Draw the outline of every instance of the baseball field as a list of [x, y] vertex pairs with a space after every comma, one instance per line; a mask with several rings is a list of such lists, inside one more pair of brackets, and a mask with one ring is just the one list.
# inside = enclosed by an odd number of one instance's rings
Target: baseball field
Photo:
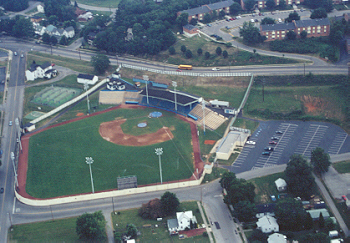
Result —
[[[155, 153], [155, 148], [163, 148], [162, 162], [163, 182], [190, 178], [193, 172], [193, 149], [191, 143], [191, 131], [190, 124], [181, 120], [173, 113], [162, 111], [163, 116], [156, 118], [149, 118], [149, 112], [160, 110], [139, 107], [138, 109], [118, 109], [80, 120], [64, 124], [41, 132], [30, 137], [29, 141], [28, 166], [26, 185], [26, 191], [30, 196], [38, 198], [46, 198], [91, 192], [90, 172], [85, 157], [92, 157], [94, 161], [91, 166], [94, 183], [95, 192], [106, 190], [117, 189], [117, 177], [124, 176], [137, 175], [138, 186], [160, 182], [159, 166], [158, 157]], [[138, 123], [146, 123], [147, 127], [141, 128], [137, 127]]]

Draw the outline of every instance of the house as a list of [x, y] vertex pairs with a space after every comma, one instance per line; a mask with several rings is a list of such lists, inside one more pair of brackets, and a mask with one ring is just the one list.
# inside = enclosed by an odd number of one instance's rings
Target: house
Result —
[[129, 41], [133, 40], [133, 35], [132, 28], [128, 28], [127, 30], [127, 34], [125, 38], [125, 41]]
[[77, 17], [77, 20], [80, 22], [86, 22], [92, 19], [93, 18], [93, 14], [91, 12], [87, 12], [83, 14], [82, 14]]
[[280, 23], [276, 24], [260, 25], [260, 34], [266, 37], [266, 41], [281, 40], [285, 38], [286, 34], [290, 31], [294, 31], [299, 39], [302, 31], [307, 31], [307, 38], [313, 37], [328, 36], [330, 32], [330, 22], [328, 18], [324, 18], [322, 19], [316, 19], [296, 20], [298, 21], [293, 20], [292, 23]]
[[87, 11], [81, 9], [77, 7], [76, 8], [75, 14], [77, 17], [86, 13]]
[[42, 17], [37, 16], [34, 16], [30, 17], [31, 22], [36, 23], [38, 23], [42, 21]]
[[39, 65], [34, 62], [33, 62], [28, 70], [25, 71], [25, 73], [27, 81], [33, 81], [38, 78], [51, 78], [56, 76], [57, 74], [57, 70], [53, 69], [51, 63], [47, 62], [41, 65]]
[[56, 27], [52, 25], [48, 25], [46, 28], [46, 33], [50, 35], [50, 36], [54, 35], [58, 35], [58, 36], [60, 35], [58, 30], [57, 27]]
[[87, 37], [88, 41], [87, 39], [89, 45], [93, 45], [93, 42], [96, 38], [97, 33], [93, 32], [90, 32]]
[[256, 205], [257, 212], [256, 217], [257, 219], [262, 218], [262, 217], [267, 215], [268, 216], [275, 216], [274, 210], [275, 210], [276, 205], [275, 203], [271, 203], [269, 204], [264, 204]]
[[179, 231], [182, 231], [188, 229], [186, 228], [191, 229], [192, 227], [191, 228], [192, 225], [197, 223], [197, 219], [196, 218], [193, 214], [192, 211], [187, 211], [183, 212], [177, 212], [176, 215], [176, 219], [171, 219], [167, 220], [167, 223], [169, 234], [173, 235], [174, 234], [178, 234]]
[[328, 210], [323, 208], [324, 209], [318, 209], [306, 210], [307, 213], [310, 213], [311, 218], [314, 220], [318, 220], [321, 213], [322, 213], [322, 215], [324, 219], [328, 219], [330, 216]]
[[279, 192], [285, 191], [287, 188], [287, 184], [285, 180], [281, 178], [278, 178], [275, 182], [276, 187]]
[[177, 16], [181, 15], [183, 13], [188, 13], [188, 21], [190, 22], [192, 18], [194, 18], [200, 21], [203, 20], [204, 15], [207, 13], [212, 14], [214, 10], [215, 11], [218, 13], [221, 11], [223, 11], [227, 14], [229, 14], [230, 8], [230, 6], [234, 3], [233, 0], [225, 0], [227, 1], [218, 2], [211, 4], [202, 5], [202, 6], [191, 9], [181, 11], [177, 13]]
[[37, 11], [40, 13], [45, 13], [44, 8], [44, 6], [40, 4], [38, 5], [37, 6]]
[[267, 240], [268, 243], [287, 243], [287, 237], [285, 235], [277, 233], [274, 233], [270, 235]]
[[34, 30], [35, 34], [42, 36], [45, 32], [46, 34], [46, 27], [40, 25], [38, 24], [34, 24], [33, 22]]
[[67, 39], [68, 38], [73, 38], [75, 35], [75, 31], [73, 27], [71, 26], [67, 27], [65, 30]]
[[190, 24], [186, 24], [188, 25], [183, 26], [183, 32], [187, 37], [191, 37], [198, 34], [199, 31], [198, 28]]
[[77, 82], [79, 83], [93, 85], [98, 81], [98, 77], [94, 75], [84, 74], [79, 74], [77, 77]]
[[50, 69], [46, 71], [45, 70], [44, 77], [45, 78], [50, 79], [57, 76], [57, 72], [58, 73], [56, 69]]
[[270, 216], [262, 216], [264, 217], [260, 218], [256, 224], [257, 225], [257, 229], [261, 230], [264, 233], [278, 232], [279, 230], [279, 226], [276, 219], [274, 217]]

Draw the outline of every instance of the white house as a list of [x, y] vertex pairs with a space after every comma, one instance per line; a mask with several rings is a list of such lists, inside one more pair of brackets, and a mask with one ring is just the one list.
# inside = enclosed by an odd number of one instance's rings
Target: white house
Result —
[[58, 31], [57, 27], [53, 26], [54, 25], [50, 25], [46, 27], [46, 33], [50, 35], [50, 36], [55, 35], [60, 35], [59, 31]]
[[276, 187], [279, 192], [284, 191], [287, 189], [287, 184], [285, 180], [281, 178], [278, 178], [275, 182]]
[[65, 30], [67, 39], [68, 38], [73, 38], [75, 35], [75, 31], [73, 27], [71, 26], [67, 27]]
[[57, 75], [57, 70], [53, 69], [51, 64], [48, 62], [43, 63], [45, 64], [39, 65], [35, 63], [32, 63], [29, 69], [25, 71], [25, 73], [27, 81], [33, 81], [38, 78], [51, 78]]
[[77, 82], [79, 83], [93, 85], [98, 81], [98, 77], [94, 75], [83, 74], [79, 74], [77, 77]]
[[318, 220], [321, 213], [322, 213], [322, 215], [324, 219], [328, 219], [330, 216], [328, 210], [324, 208], [320, 209], [318, 209], [306, 210], [307, 213], [310, 213], [310, 217], [311, 216], [313, 220]]
[[279, 226], [276, 219], [274, 217], [266, 215], [259, 219], [257, 223], [256, 222], [257, 228], [258, 229], [259, 229], [264, 233], [278, 232], [279, 230]]
[[274, 233], [270, 235], [267, 240], [268, 243], [287, 243], [287, 237], [285, 235], [277, 233]]
[[40, 13], [44, 13], [45, 11], [44, 10], [44, 6], [40, 4], [38, 5], [37, 6], [37, 11]]
[[176, 215], [176, 219], [171, 219], [167, 220], [167, 224], [169, 232], [169, 234], [173, 235], [174, 234], [178, 234], [178, 231], [181, 231], [187, 229], [185, 228], [191, 229], [191, 221], [193, 225], [197, 223], [196, 217], [193, 215], [192, 211], [186, 211], [184, 212], [177, 212]]

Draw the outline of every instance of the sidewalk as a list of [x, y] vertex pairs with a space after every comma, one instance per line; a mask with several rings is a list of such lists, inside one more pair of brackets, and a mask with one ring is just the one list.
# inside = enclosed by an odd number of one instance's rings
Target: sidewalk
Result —
[[202, 206], [198, 200], [197, 203], [199, 209], [204, 223], [206, 228], [206, 230], [208, 234], [209, 239], [211, 243], [214, 243], [214, 241], [212, 237], [211, 230], [209, 232], [208, 224], [204, 213], [203, 212]]
[[106, 210], [108, 211], [103, 211], [103, 214], [106, 220], [106, 228], [107, 238], [109, 243], [113, 243], [115, 242], [114, 238], [113, 225], [111, 217], [111, 213], [110, 210]]

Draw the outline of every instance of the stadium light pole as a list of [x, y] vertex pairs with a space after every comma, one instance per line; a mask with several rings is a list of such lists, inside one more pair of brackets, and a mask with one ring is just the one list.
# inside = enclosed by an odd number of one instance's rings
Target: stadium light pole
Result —
[[94, 193], [94, 187], [92, 174], [91, 165], [94, 161], [92, 158], [93, 157], [86, 157], [86, 162], [89, 166], [90, 172], [91, 181], [92, 189], [92, 193]]
[[89, 99], [87, 91], [89, 87], [87, 83], [84, 83], [84, 89], [86, 93], [87, 97], [87, 101], [88, 113], [90, 113], [90, 110]]
[[203, 126], [204, 136], [205, 134], [205, 101], [203, 98], [202, 102], [202, 106], [203, 116]]
[[177, 113], [177, 101], [176, 92], [177, 82], [173, 81], [172, 80], [172, 85], [174, 88], [175, 94], [174, 92], [175, 98], [175, 110]]
[[149, 105], [149, 101], [148, 92], [148, 80], [146, 80], [146, 95], [147, 101], [147, 105]]
[[163, 148], [156, 148], [155, 151], [156, 155], [158, 155], [159, 159], [160, 177], [161, 185], [162, 183], [162, 175], [161, 160], [161, 156], [163, 153]]

